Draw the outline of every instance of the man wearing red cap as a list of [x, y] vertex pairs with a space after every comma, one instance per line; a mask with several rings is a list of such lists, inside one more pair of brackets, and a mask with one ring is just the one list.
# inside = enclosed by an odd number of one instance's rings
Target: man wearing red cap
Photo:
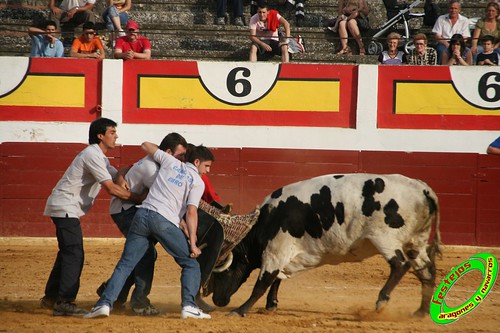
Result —
[[114, 52], [114, 57], [117, 59], [151, 59], [151, 45], [149, 39], [145, 37], [139, 35], [139, 24], [135, 21], [129, 21], [126, 26], [126, 31], [127, 35], [123, 37], [118, 38], [115, 45]]

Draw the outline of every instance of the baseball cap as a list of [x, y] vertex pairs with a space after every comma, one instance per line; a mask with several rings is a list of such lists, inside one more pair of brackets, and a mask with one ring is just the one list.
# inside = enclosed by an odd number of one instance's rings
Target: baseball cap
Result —
[[131, 20], [130, 22], [129, 20], [126, 26], [126, 30], [132, 30], [139, 31], [139, 26], [137, 22]]

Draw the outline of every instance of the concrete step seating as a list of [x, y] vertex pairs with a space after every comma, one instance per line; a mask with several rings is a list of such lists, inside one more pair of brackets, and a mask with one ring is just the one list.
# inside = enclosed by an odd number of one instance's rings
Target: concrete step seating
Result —
[[[240, 27], [233, 24], [232, 9], [229, 3], [226, 25], [216, 25], [215, 0], [133, 0], [133, 6], [129, 14], [130, 18], [139, 22], [142, 35], [148, 37], [152, 43], [152, 54], [154, 59], [244, 61], [248, 59], [249, 38], [248, 27]], [[306, 45], [306, 53], [293, 55], [292, 62], [351, 63], [377, 63], [377, 56], [335, 55], [339, 45], [338, 35], [326, 29], [328, 19], [335, 17], [337, 12], [337, 2], [326, 0], [305, 0], [306, 18], [301, 27], [296, 26], [294, 12], [286, 13], [283, 7], [277, 6], [277, 0], [270, 0], [271, 7], [275, 6], [291, 22], [293, 35], [303, 35]], [[48, 17], [47, 0], [18, 0], [14, 6], [9, 2], [0, 6], [0, 55], [21, 56], [29, 56], [31, 42], [26, 30], [28, 26], [41, 22]], [[370, 18], [372, 30], [363, 34], [363, 40], [366, 48], [373, 35], [386, 21], [386, 11], [381, 0], [367, 0], [371, 9]], [[470, 17], [482, 17], [487, 1], [474, 2], [468, 0], [463, 6], [463, 14]], [[430, 27], [422, 27], [422, 19], [414, 19], [410, 21], [411, 32], [422, 31], [430, 34]], [[103, 23], [99, 14], [103, 11], [105, 1], [97, 1], [94, 10], [98, 22]], [[248, 24], [250, 13], [249, 0], [244, 0], [244, 23]], [[438, 0], [443, 12], [446, 13], [446, 1]], [[107, 31], [103, 27], [98, 31], [109, 40]], [[358, 51], [354, 41], [350, 40], [351, 47], [357, 55]], [[423, 13], [423, 5], [419, 5], [415, 10]], [[108, 48], [108, 57], [112, 57], [110, 48]], [[277, 56], [272, 61], [280, 61]], [[79, 33], [77, 28], [75, 35]]]

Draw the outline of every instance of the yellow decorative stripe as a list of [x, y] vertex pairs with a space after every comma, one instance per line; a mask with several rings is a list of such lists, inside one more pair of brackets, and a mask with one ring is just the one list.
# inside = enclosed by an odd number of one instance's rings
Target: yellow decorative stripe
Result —
[[500, 116], [500, 110], [485, 110], [475, 107], [463, 100], [453, 87], [451, 83], [413, 83], [397, 82], [395, 92], [395, 114], [402, 114], [427, 115], [491, 115]]
[[189, 109], [249, 110], [296, 111], [339, 112], [340, 81], [315, 81], [302, 80], [278, 81], [271, 91], [261, 99], [248, 105], [229, 105], [216, 99], [205, 90], [197, 78], [165, 78], [144, 77], [140, 79], [140, 108]]
[[26, 106], [63, 107], [85, 107], [85, 76], [70, 76], [28, 75], [23, 84], [10, 94], [0, 99], [0, 105], [9, 106]]

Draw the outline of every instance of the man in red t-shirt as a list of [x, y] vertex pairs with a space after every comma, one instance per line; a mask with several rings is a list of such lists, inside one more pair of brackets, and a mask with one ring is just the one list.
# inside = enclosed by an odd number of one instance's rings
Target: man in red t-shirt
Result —
[[126, 31], [127, 35], [123, 37], [118, 38], [115, 45], [114, 52], [114, 57], [117, 59], [151, 59], [151, 45], [149, 39], [145, 37], [139, 35], [139, 24], [135, 21], [129, 21], [126, 26]]

